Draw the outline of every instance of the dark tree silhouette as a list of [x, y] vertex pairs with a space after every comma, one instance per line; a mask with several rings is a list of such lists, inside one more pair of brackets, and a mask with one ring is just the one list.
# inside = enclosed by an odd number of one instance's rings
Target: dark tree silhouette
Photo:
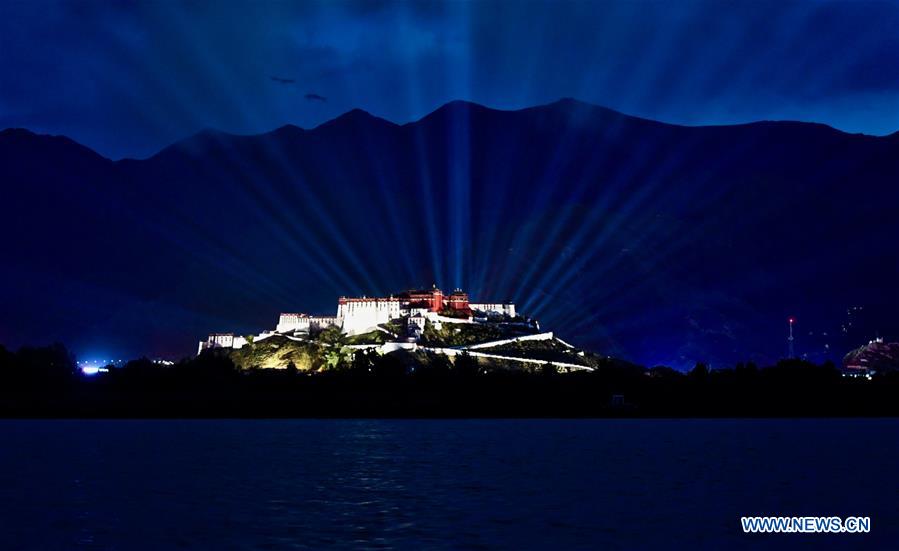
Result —
[[467, 353], [463, 353], [456, 356], [454, 367], [457, 374], [463, 377], [471, 377], [477, 375], [479, 371], [479, 365], [477, 359]]
[[709, 369], [707, 365], [702, 362], [698, 362], [694, 367], [689, 373], [690, 377], [697, 380], [704, 380], [708, 378], [709, 374]]
[[544, 376], [553, 376], [558, 374], [558, 368], [551, 362], [546, 362], [541, 366], [541, 371]]

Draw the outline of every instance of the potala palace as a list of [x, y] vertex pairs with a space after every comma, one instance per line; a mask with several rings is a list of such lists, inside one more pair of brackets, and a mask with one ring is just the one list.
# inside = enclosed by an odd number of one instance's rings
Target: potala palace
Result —
[[[339, 297], [336, 316], [316, 316], [303, 313], [281, 313], [275, 331], [265, 331], [256, 336], [254, 340], [264, 339], [274, 335], [298, 337], [332, 326], [340, 328], [346, 335], [357, 335], [382, 330], [381, 325], [390, 322], [401, 321], [406, 331], [406, 341], [416, 342], [428, 321], [438, 327], [445, 323], [473, 323], [490, 320], [517, 321], [515, 304], [510, 302], [484, 303], [470, 303], [468, 294], [458, 289], [447, 296], [435, 286], [426, 290], [412, 290], [385, 297]], [[227, 333], [215, 333], [199, 343], [198, 353], [210, 348], [229, 348], [240, 349], [250, 341], [246, 337]]]

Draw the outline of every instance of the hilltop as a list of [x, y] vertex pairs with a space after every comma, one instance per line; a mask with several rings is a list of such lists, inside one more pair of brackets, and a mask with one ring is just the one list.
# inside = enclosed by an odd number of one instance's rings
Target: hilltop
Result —
[[[372, 370], [375, 364], [396, 363], [404, 372], [418, 369], [450, 369], [462, 366], [484, 372], [502, 370], [521, 370], [529, 372], [542, 372], [548, 370], [555, 372], [589, 371], [611, 363], [611, 359], [576, 349], [549, 333], [533, 334], [523, 339], [520, 332], [505, 333], [500, 329], [492, 338], [501, 337], [512, 340], [496, 344], [484, 339], [470, 328], [456, 330], [434, 331], [422, 345], [392, 342], [381, 332], [374, 332], [357, 337], [346, 337], [330, 330], [301, 340], [280, 335], [276, 335], [258, 342], [251, 342], [237, 350], [217, 350], [212, 353], [227, 355], [239, 369], [294, 369], [300, 372], [324, 372], [333, 370], [364, 369]], [[451, 344], [463, 341], [470, 343], [462, 346]]]
[[893, 342], [886, 342], [882, 339], [874, 339], [868, 343], [849, 352], [843, 359], [843, 366], [849, 371], [867, 375], [878, 373], [887, 373], [899, 371], [899, 343]]
[[215, 332], [199, 343], [198, 354], [210, 353], [227, 356], [240, 370], [287, 369], [295, 372], [354, 371], [369, 372], [388, 364], [405, 373], [421, 369], [444, 370], [457, 369], [485, 372], [500, 370], [517, 370], [529, 372], [555, 372], [592, 371], [613, 361], [576, 348], [540, 327], [539, 323], [518, 313], [514, 303], [471, 302], [467, 293], [459, 289], [446, 296], [435, 284], [431, 289], [406, 291], [385, 297], [340, 297], [335, 317], [283, 312], [275, 329], [245, 336]]

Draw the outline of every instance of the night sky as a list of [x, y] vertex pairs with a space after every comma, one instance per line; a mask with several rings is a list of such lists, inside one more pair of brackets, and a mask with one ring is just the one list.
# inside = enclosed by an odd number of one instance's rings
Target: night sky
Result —
[[[899, 337], [895, 211], [899, 131], [899, 2], [304, 2], [65, 2], [0, 0], [0, 127], [66, 136], [77, 143], [16, 130], [0, 131], [0, 232], [8, 237], [0, 277], [0, 346], [63, 342], [81, 357], [183, 356], [213, 330], [250, 334], [272, 326], [278, 311], [332, 312], [337, 295], [387, 294], [415, 286], [462, 287], [479, 300], [509, 300], [576, 345], [640, 362], [688, 368], [698, 361], [775, 360], [785, 352], [787, 317], [799, 318], [797, 347], [811, 360], [837, 359], [874, 336]], [[833, 126], [789, 123], [722, 126], [763, 120], [804, 121]]]
[[453, 99], [465, 99], [498, 108], [519, 108], [571, 97], [647, 118], [693, 125], [784, 119], [822, 122], [846, 131], [883, 135], [899, 130], [899, 2], [576, 2], [554, 3], [522, 2], [381, 3], [377, 2], [57, 2], [13, 0], [0, 3], [0, 128], [16, 127], [69, 136], [111, 158], [149, 156], [168, 144], [209, 127], [236, 133], [258, 133], [290, 123], [309, 128], [356, 107], [396, 122], [412, 121]]

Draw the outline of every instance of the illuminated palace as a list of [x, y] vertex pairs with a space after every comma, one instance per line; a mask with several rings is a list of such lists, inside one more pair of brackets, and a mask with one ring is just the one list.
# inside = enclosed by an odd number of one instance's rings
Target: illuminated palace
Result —
[[511, 303], [471, 303], [467, 293], [457, 290], [446, 296], [437, 286], [427, 290], [413, 290], [386, 297], [340, 297], [338, 301], [337, 314], [333, 317], [315, 317], [297, 313], [282, 313], [276, 331], [280, 333], [289, 333], [295, 331], [306, 331], [330, 325], [340, 326], [344, 333], [352, 335], [375, 330], [378, 325], [400, 318], [432, 318], [436, 321], [442, 312], [454, 317], [489, 316], [501, 316], [516, 317], [515, 305]]
[[[386, 297], [339, 297], [336, 316], [318, 316], [301, 313], [281, 313], [275, 330], [262, 333], [260, 338], [277, 334], [293, 336], [334, 326], [339, 328], [348, 335], [356, 335], [378, 330], [378, 325], [403, 318], [411, 335], [420, 335], [427, 320], [439, 325], [442, 321], [457, 321], [461, 319], [494, 318], [500, 317], [509, 319], [516, 318], [515, 304], [510, 302], [486, 303], [470, 303], [468, 294], [458, 289], [447, 295], [435, 286], [430, 289], [407, 291]], [[245, 338], [228, 333], [211, 334], [208, 339], [200, 342], [199, 351], [209, 348], [240, 348], [248, 342]]]

